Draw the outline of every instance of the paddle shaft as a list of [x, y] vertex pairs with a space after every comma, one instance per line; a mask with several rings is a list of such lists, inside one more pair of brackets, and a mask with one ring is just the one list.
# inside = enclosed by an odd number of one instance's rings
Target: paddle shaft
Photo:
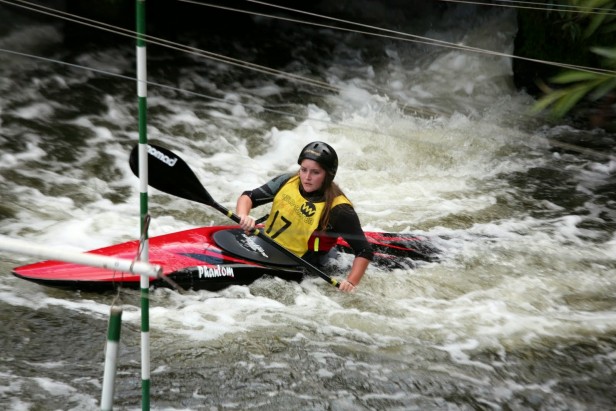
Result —
[[[187, 163], [176, 154], [165, 148], [149, 143], [148, 155], [149, 185], [163, 192], [207, 205], [212, 207], [239, 224], [240, 217], [214, 200], [201, 183]], [[252, 234], [256, 235], [296, 262], [308, 272], [317, 275], [335, 287], [339, 287], [340, 283], [323, 272], [318, 268], [285, 248], [259, 229], [255, 228]], [[131, 152], [129, 163], [132, 171], [137, 177], [139, 174], [137, 146]]]

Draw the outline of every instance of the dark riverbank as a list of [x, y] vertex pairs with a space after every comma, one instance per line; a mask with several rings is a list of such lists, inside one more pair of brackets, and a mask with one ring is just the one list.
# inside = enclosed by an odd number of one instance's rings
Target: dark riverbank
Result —
[[[500, 2], [490, 5], [478, 5], [430, 0], [421, 0], [410, 3], [397, 0], [336, 3], [321, 1], [299, 1], [290, 5], [282, 1], [270, 1], [269, 5], [247, 1], [225, 1], [218, 4], [222, 7], [206, 7], [201, 4], [174, 0], [146, 1], [147, 35], [181, 43], [191, 42], [207, 44], [209, 35], [217, 38], [226, 37], [230, 44], [258, 49], [249, 62], [284, 71], [294, 56], [293, 44], [286, 48], [272, 48], [268, 39], [291, 32], [300, 23], [282, 20], [270, 20], [264, 15], [271, 15], [368, 32], [376, 30], [366, 27], [349, 25], [345, 21], [360, 22], [365, 25], [397, 30], [405, 23], [413, 20], [413, 34], [424, 33], [432, 20], [452, 10], [502, 10]], [[513, 83], [517, 89], [539, 99], [548, 87], [555, 87], [549, 80], [564, 69], [550, 62], [600, 68], [600, 58], [589, 50], [593, 46], [610, 46], [616, 43], [616, 32], [607, 34], [599, 32], [585, 39], [580, 32], [584, 22], [572, 21], [571, 14], [520, 7], [516, 12], [518, 26], [512, 55], [520, 57], [512, 59]], [[135, 3], [131, 0], [107, 1], [94, 3], [70, 0], [40, 3], [46, 7], [132, 31], [135, 27]], [[45, 22], [63, 25], [64, 42], [72, 48], [95, 48], [118, 42], [118, 36], [107, 31], [14, 6], [10, 9]], [[597, 101], [583, 100], [569, 113], [568, 119], [578, 127], [587, 129], [600, 128], [613, 132], [616, 127], [615, 95], [611, 94]], [[212, 49], [213, 52], [230, 55], [233, 49]], [[326, 15], [338, 20], [321, 20], [317, 15]], [[314, 42], [322, 42], [324, 37], [315, 34]], [[307, 12], [302, 14], [291, 12], [287, 7]], [[326, 45], [319, 43], [319, 48], [326, 49]], [[332, 49], [337, 45], [333, 42], [328, 46]], [[312, 27], [316, 30], [326, 30], [322, 27]], [[246, 10], [252, 13], [242, 13], [237, 10]], [[132, 40], [124, 38], [127, 44]]]

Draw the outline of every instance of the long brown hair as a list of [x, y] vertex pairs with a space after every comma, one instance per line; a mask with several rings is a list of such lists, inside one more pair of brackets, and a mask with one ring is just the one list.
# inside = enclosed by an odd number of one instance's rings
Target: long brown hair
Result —
[[333, 181], [334, 177], [328, 170], [326, 173], [326, 177], [323, 184], [324, 188], [325, 202], [325, 206], [323, 212], [320, 217], [318, 229], [320, 231], [325, 231], [329, 224], [330, 216], [333, 202], [335, 198], [341, 195], [345, 195], [339, 186]]

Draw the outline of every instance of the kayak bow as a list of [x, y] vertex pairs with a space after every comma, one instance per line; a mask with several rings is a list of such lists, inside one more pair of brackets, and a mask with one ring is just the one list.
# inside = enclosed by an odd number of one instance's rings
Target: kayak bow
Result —
[[[149, 238], [149, 262], [161, 266], [165, 275], [175, 283], [185, 289], [216, 291], [232, 285], [247, 285], [266, 275], [274, 276], [290, 281], [301, 282], [308, 273], [303, 267], [267, 242], [256, 236], [248, 236], [236, 226], [211, 226], [191, 229]], [[118, 287], [139, 288], [140, 275], [50, 260], [13, 268], [13, 274], [17, 277], [47, 286], [92, 291], [112, 290]], [[374, 265], [385, 269], [412, 268], [419, 261], [434, 261], [438, 260], [437, 251], [426, 238], [407, 234], [367, 232], [367, 237], [374, 247], [375, 253]], [[90, 251], [95, 254], [131, 259], [138, 255], [139, 241], [135, 240]], [[349, 245], [340, 238], [335, 249], [341, 253], [352, 253]], [[169, 283], [157, 278], [150, 283], [154, 287], [169, 287]]]

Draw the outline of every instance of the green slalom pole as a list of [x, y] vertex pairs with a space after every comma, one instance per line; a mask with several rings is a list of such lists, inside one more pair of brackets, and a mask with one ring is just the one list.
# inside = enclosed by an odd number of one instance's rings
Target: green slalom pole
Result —
[[113, 407], [113, 402], [116, 372], [119, 349], [119, 345], [121, 329], [121, 324], [122, 308], [117, 306], [112, 306], [110, 310], [110, 316], [108, 328], [108, 334], [105, 358], [105, 363], [101, 401], [101, 411], [111, 411]]
[[[149, 261], [149, 244], [146, 219], [148, 215], [148, 188], [147, 133], [147, 80], [146, 57], [145, 26], [145, 0], [136, 0], [137, 54], [137, 84], [139, 123], [140, 204], [141, 230], [143, 242], [139, 259], [145, 262]], [[146, 411], [150, 410], [150, 345], [149, 322], [149, 277], [143, 275], [140, 282], [141, 296], [141, 353], [142, 403], [142, 410]]]

